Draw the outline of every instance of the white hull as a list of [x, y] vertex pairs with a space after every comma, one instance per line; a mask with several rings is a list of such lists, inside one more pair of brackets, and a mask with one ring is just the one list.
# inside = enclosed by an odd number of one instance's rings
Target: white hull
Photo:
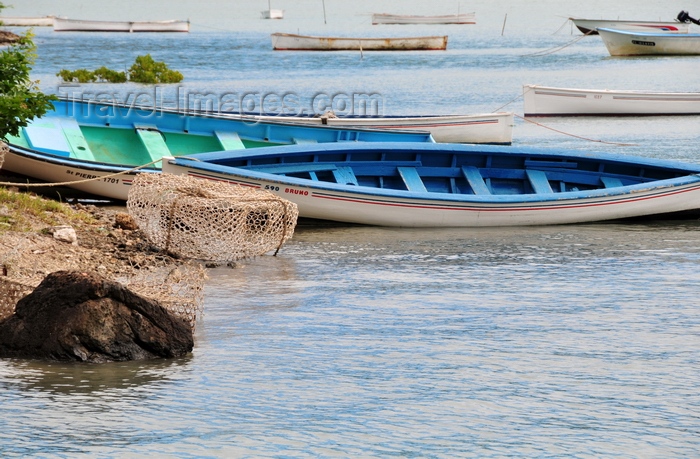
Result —
[[583, 19], [575, 18], [569, 18], [582, 33], [590, 35], [598, 35], [597, 28], [607, 28], [639, 32], [689, 33], [689, 24], [685, 23], [671, 21], [667, 22], [659, 21], [636, 21]]
[[296, 203], [301, 217], [370, 225], [402, 227], [494, 227], [565, 224], [601, 221], [692, 210], [697, 208], [700, 201], [700, 181], [691, 178], [685, 185], [653, 187], [624, 195], [606, 196], [604, 192], [586, 199], [542, 201], [536, 198], [519, 202], [506, 202], [496, 204], [475, 199], [469, 202], [452, 202], [436, 199], [405, 197], [399, 198], [394, 194], [386, 196], [364, 187], [353, 187], [353, 191], [338, 191], [321, 185], [313, 187], [285, 183], [284, 175], [268, 180], [242, 175], [199, 171], [163, 160], [163, 172], [237, 184], [270, 191], [279, 196]]
[[447, 143], [501, 144], [506, 145], [512, 143], [512, 133], [514, 122], [514, 114], [510, 112], [499, 112], [495, 113], [468, 115], [445, 115], [410, 117], [340, 117], [336, 118], [318, 117], [264, 116], [250, 116], [228, 115], [233, 117], [250, 118], [265, 121], [283, 121], [297, 124], [318, 125], [327, 125], [337, 127], [372, 128], [387, 130], [408, 130], [429, 131], [436, 142]]
[[261, 12], [261, 18], [264, 19], [283, 19], [284, 14], [284, 10], [278, 9], [270, 9]]
[[172, 20], [162, 21], [103, 21], [81, 20], [62, 18], [56, 17], [53, 23], [54, 31], [71, 31], [94, 32], [189, 32], [189, 21]]
[[54, 16], [46, 16], [44, 17], [0, 17], [0, 21], [2, 21], [2, 25], [7, 26], [34, 27], [35, 26], [52, 26], [54, 22]]
[[700, 34], [678, 34], [656, 33], [637, 33], [611, 29], [602, 28], [597, 30], [611, 56], [652, 55], [700, 55]]
[[475, 13], [465, 13], [449, 15], [429, 16], [403, 15], [376, 13], [372, 15], [372, 24], [376, 25], [379, 24], [476, 24]]
[[550, 87], [533, 85], [523, 85], [523, 110], [525, 116], [598, 115], [700, 115], [700, 93], [649, 92], [651, 91], [575, 89]]
[[274, 50], [300, 50], [331, 51], [352, 50], [367, 51], [396, 50], [400, 51], [417, 50], [445, 50], [447, 46], [448, 36], [413, 37], [401, 38], [372, 38], [322, 37], [280, 33], [273, 33], [271, 37]]
[[[69, 187], [102, 197], [126, 201], [128, 197], [128, 192], [135, 176], [139, 171], [115, 176], [115, 166], [108, 166], [103, 168], [98, 164], [81, 163], [77, 162], [73, 165], [42, 160], [15, 154], [11, 150], [6, 153], [2, 169], [31, 177], [51, 183], [57, 183], [74, 182]], [[129, 170], [125, 166], [122, 170]], [[90, 181], [84, 181], [88, 179], [95, 179]]]

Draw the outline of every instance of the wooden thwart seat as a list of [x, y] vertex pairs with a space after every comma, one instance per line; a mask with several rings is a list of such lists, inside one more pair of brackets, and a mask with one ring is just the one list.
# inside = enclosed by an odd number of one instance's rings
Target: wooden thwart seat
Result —
[[337, 183], [339, 184], [348, 185], [346, 184], [358, 185], [357, 179], [352, 168], [345, 166], [339, 166], [338, 168], [332, 171], [332, 172]]
[[535, 193], [540, 194], [545, 194], [554, 193], [548, 180], [545, 172], [537, 170], [533, 170], [527, 169], [525, 172], [530, 183]]
[[416, 169], [412, 167], [397, 167], [398, 171], [406, 186], [409, 191], [426, 193], [427, 191], [425, 186]]
[[237, 133], [233, 131], [215, 131], [214, 133], [217, 139], [221, 145], [225, 150], [234, 150], [245, 149], [243, 142]]
[[33, 122], [22, 128], [29, 147], [57, 155], [92, 161], [96, 160], [77, 122], [71, 118], [46, 118], [48, 119]]
[[75, 119], [69, 118], [61, 118], [60, 123], [65, 137], [75, 158], [90, 161], [94, 161], [95, 159], [94, 155], [89, 146], [86, 139], [83, 134], [80, 127]]
[[134, 127], [138, 135], [152, 160], [156, 161], [160, 160], [163, 156], [170, 156], [171, 153], [159, 129], [155, 126], [149, 125], [135, 124]]
[[605, 187], [606, 188], [612, 188], [624, 186], [620, 179], [612, 177], [601, 177], [601, 181]]
[[479, 194], [490, 195], [491, 191], [486, 184], [481, 174], [477, 168], [473, 166], [462, 166], [462, 172], [464, 176], [467, 180], [474, 194]]

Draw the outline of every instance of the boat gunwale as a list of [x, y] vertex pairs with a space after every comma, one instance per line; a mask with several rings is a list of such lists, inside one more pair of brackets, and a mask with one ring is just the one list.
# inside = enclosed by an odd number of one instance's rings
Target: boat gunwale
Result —
[[[253, 169], [223, 165], [215, 163], [232, 157], [230, 152], [215, 152], [175, 157], [164, 157], [162, 161], [181, 166], [223, 175], [238, 176], [315, 190], [372, 196], [413, 199], [424, 201], [474, 202], [478, 203], [557, 202], [593, 198], [606, 198], [634, 194], [684, 186], [700, 186], [700, 167], [668, 160], [659, 160], [641, 157], [627, 156], [623, 159], [607, 153], [566, 152], [566, 156], [559, 152], [530, 148], [518, 150], [518, 156], [528, 156], [536, 159], [555, 158], [593, 160], [636, 167], [647, 166], [664, 169], [674, 169], [687, 173], [678, 177], [633, 184], [616, 187], [577, 191], [559, 192], [551, 194], [495, 194], [489, 195], [430, 192], [414, 192], [405, 190], [385, 189], [363, 186], [353, 186], [350, 190], [347, 185], [286, 176], [282, 180], [278, 174], [257, 171]], [[375, 146], [367, 147], [376, 150], [399, 148], [407, 152], [413, 150], [427, 153], [431, 150], [459, 152], [477, 151], [486, 154], [502, 154], [513, 153], [513, 147], [490, 146], [488, 148], [466, 145], [452, 145], [447, 148], [440, 148], [441, 144], [429, 144], [429, 148], [417, 148], [411, 144], [395, 144], [383, 143], [379, 149]], [[282, 153], [312, 154], [316, 152], [321, 153], [330, 149], [317, 146], [286, 146], [257, 149], [233, 154], [238, 160], [243, 157], [253, 160], [257, 157], [274, 157]], [[333, 154], [342, 153], [343, 145], [332, 145]], [[357, 151], [357, 149], [345, 148], [349, 154]]]

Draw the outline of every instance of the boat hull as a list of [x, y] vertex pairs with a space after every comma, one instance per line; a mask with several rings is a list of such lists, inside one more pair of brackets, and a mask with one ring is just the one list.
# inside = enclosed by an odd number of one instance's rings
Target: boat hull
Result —
[[611, 56], [663, 55], [700, 55], [700, 34], [676, 34], [654, 33], [642, 33], [630, 32], [619, 30], [599, 28], [598, 31], [608, 51]]
[[126, 105], [65, 100], [54, 102], [55, 109], [22, 129], [21, 136], [8, 138], [8, 150], [2, 169], [52, 183], [67, 182], [67, 186], [109, 199], [126, 200], [133, 177], [142, 171], [159, 172], [162, 155], [174, 156], [224, 150], [243, 150], [273, 145], [346, 142], [384, 142], [407, 141], [435, 143], [429, 133], [420, 131], [402, 132], [323, 126], [295, 125], [291, 123], [237, 120], [222, 116], [187, 115], [178, 112], [134, 107]]
[[54, 22], [54, 16], [46, 16], [44, 17], [0, 17], [0, 20], [4, 26], [32, 27], [37, 26], [52, 26]]
[[[604, 221], [690, 211], [700, 208], [700, 169], [696, 166], [690, 167], [688, 174], [677, 178], [636, 185], [614, 188], [556, 193], [504, 194], [459, 194], [379, 189], [356, 184], [334, 183], [264, 172], [282, 166], [278, 163], [263, 167], [259, 158], [253, 160], [256, 165], [249, 168], [228, 166], [220, 155], [198, 155], [197, 161], [184, 158], [164, 159], [163, 172], [185, 175], [202, 179], [227, 182], [270, 191], [297, 204], [301, 217], [368, 225], [406, 227], [493, 227], [565, 224]], [[425, 162], [446, 150], [460, 154], [468, 154], [480, 147], [461, 145], [446, 146], [437, 144], [425, 148], [417, 147]], [[528, 162], [544, 164], [551, 160], [561, 161], [561, 154], [539, 154], [530, 150]], [[403, 152], [406, 146], [386, 144], [374, 148], [374, 154], [391, 149]], [[504, 154], [508, 161], [517, 153], [501, 146], [505, 150], [489, 150], [497, 154]], [[358, 145], [346, 153], [366, 159], [358, 150], [367, 150]], [[429, 168], [424, 171], [427, 181], [436, 170]], [[318, 156], [317, 168], [319, 175], [324, 159]], [[329, 146], [335, 155], [342, 146]], [[285, 155], [282, 149], [265, 149], [280, 151], [271, 155]], [[290, 168], [297, 164], [290, 158]], [[569, 161], [576, 161], [576, 157], [569, 157]], [[295, 147], [284, 147], [288, 151]], [[578, 160], [587, 155], [581, 154]], [[501, 169], [500, 174], [508, 173]], [[309, 156], [314, 152], [307, 150]]]
[[284, 10], [278, 9], [270, 9], [261, 12], [261, 18], [264, 19], [283, 19], [284, 15]]
[[409, 37], [401, 38], [361, 38], [329, 37], [309, 36], [279, 33], [275, 33], [271, 35], [273, 50], [298, 51], [302, 50], [311, 51], [345, 51], [349, 50], [366, 51], [407, 51], [430, 50], [443, 50], [447, 48], [448, 36]]
[[525, 116], [643, 116], [676, 115], [700, 115], [700, 93], [679, 93], [642, 91], [578, 89], [560, 88], [532, 85], [523, 85], [523, 110]]
[[599, 20], [589, 19], [569, 18], [580, 31], [587, 35], [598, 35], [597, 28], [606, 28], [639, 32], [689, 33], [689, 24], [685, 23], [670, 21], [671, 22], [648, 21]]
[[267, 116], [259, 116], [231, 115], [229, 116], [268, 121], [280, 120], [297, 124], [316, 125], [325, 125], [337, 127], [355, 127], [402, 131], [420, 130], [430, 132], [436, 142], [447, 143], [464, 143], [506, 145], [512, 144], [512, 134], [514, 122], [514, 114], [510, 112], [499, 112], [495, 113], [467, 115], [444, 115], [409, 117], [392, 116], [384, 117], [337, 117]]
[[54, 31], [95, 32], [189, 32], [189, 21], [170, 20], [166, 21], [103, 21], [81, 20], [63, 18], [55, 17], [53, 23]]
[[385, 24], [476, 24], [475, 13], [463, 13], [451, 15], [426, 16], [408, 15], [401, 15], [378, 13], [372, 15], [372, 25]]

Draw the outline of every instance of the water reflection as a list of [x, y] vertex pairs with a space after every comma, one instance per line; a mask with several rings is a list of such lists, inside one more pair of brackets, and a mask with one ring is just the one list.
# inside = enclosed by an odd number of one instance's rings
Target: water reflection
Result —
[[7, 359], [0, 361], [0, 391], [41, 392], [52, 395], [95, 395], [135, 388], [162, 385], [175, 378], [180, 374], [187, 371], [192, 359], [192, 355], [176, 359], [161, 359], [144, 361], [118, 362], [99, 364], [49, 362], [32, 360]]

